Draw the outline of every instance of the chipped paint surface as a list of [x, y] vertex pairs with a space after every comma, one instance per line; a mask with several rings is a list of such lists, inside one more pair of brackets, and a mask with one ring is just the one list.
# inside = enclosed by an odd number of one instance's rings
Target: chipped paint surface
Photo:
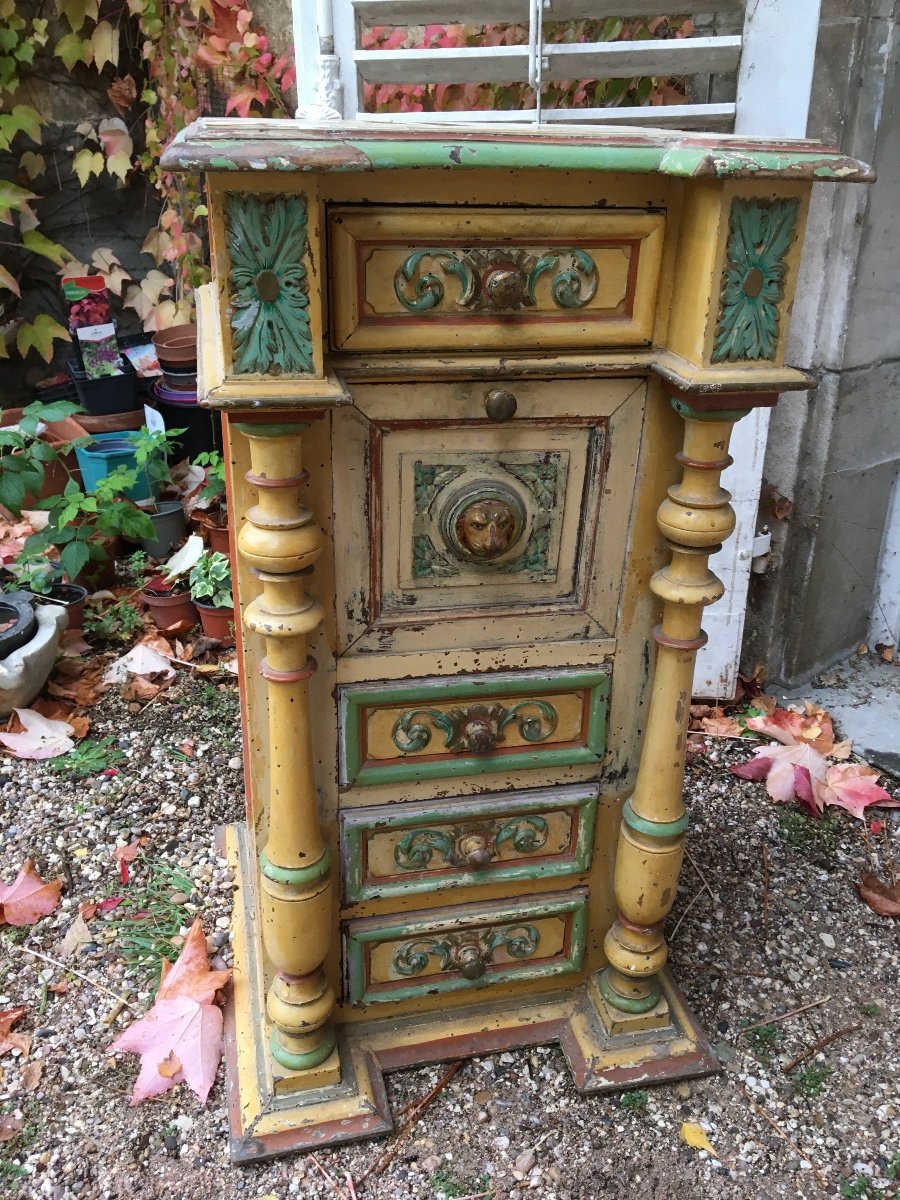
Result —
[[580, 127], [577, 138], [558, 130], [488, 130], [469, 127], [455, 131], [374, 127], [351, 123], [318, 127], [299, 122], [273, 121], [245, 122], [246, 130], [237, 131], [233, 120], [204, 119], [179, 133], [161, 158], [166, 170], [243, 171], [365, 171], [431, 168], [458, 170], [481, 168], [640, 173], [654, 173], [689, 178], [791, 177], [801, 179], [867, 182], [875, 178], [871, 167], [818, 143], [780, 143], [687, 135], [658, 130], [629, 134], [607, 129]]

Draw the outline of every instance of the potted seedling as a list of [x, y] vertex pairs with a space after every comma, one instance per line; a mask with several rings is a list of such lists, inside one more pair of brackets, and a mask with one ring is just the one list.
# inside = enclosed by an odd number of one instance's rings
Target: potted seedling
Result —
[[189, 572], [191, 596], [199, 612], [202, 626], [206, 635], [219, 641], [227, 641], [233, 639], [234, 613], [230, 562], [226, 556], [217, 552], [205, 552]]
[[24, 507], [33, 506], [49, 486], [62, 486], [68, 477], [66, 457], [70, 449], [69, 440], [84, 432], [71, 416], [79, 411], [78, 406], [68, 401], [55, 401], [50, 403], [35, 402], [22, 409], [4, 411], [0, 419], [0, 503], [18, 517]]
[[192, 515], [195, 523], [205, 535], [211, 550], [228, 555], [230, 552], [228, 518], [226, 506], [225, 464], [222, 454], [217, 451], [199, 453], [191, 465], [203, 468], [206, 473], [206, 482], [197, 497], [198, 504]]
[[36, 551], [32, 549], [21, 554], [14, 564], [15, 586], [24, 590], [32, 596], [35, 603], [47, 603], [57, 605], [65, 609], [68, 616], [68, 628], [82, 629], [88, 590], [82, 585], [66, 580], [64, 570], [58, 561], [48, 559], [45, 550]]
[[139, 474], [145, 479], [149, 495], [155, 498], [153, 504], [144, 508], [154, 527], [153, 537], [141, 538], [143, 551], [154, 559], [164, 559], [184, 536], [186, 531], [184, 510], [181, 500], [161, 500], [157, 498], [167, 484], [171, 484], [171, 473], [167, 460], [184, 429], [160, 430], [149, 430], [146, 426], [129, 436], [134, 446], [136, 465]]

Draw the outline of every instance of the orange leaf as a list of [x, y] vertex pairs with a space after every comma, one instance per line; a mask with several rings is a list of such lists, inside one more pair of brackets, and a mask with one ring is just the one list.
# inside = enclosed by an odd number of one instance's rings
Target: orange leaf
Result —
[[7, 924], [18, 927], [29, 925], [56, 909], [60, 900], [61, 880], [44, 883], [34, 869], [33, 859], [26, 859], [15, 881], [10, 885], [0, 884], [0, 925]]
[[876, 784], [880, 772], [864, 763], [841, 763], [828, 767], [823, 781], [816, 783], [816, 795], [821, 804], [841, 807], [859, 819], [863, 818], [865, 810], [872, 805], [893, 807], [900, 806], [885, 789]]
[[123, 847], [116, 848], [113, 856], [117, 861], [133, 862], [142, 850], [143, 846], [147, 844], [150, 839], [146, 836], [142, 836]]
[[27, 1011], [25, 1006], [21, 1006], [14, 1009], [0, 1011], [0, 1055], [15, 1049], [20, 1050], [23, 1055], [27, 1055], [31, 1045], [31, 1037], [27, 1034], [11, 1032], [11, 1026], [17, 1022]]
[[160, 1075], [165, 1078], [172, 1079], [183, 1069], [180, 1061], [171, 1050], [166, 1057], [158, 1064], [157, 1069]]
[[862, 878], [861, 882], [855, 885], [860, 896], [867, 905], [875, 912], [880, 915], [894, 917], [900, 917], [900, 883], [890, 886], [880, 880], [876, 875], [866, 873]]
[[38, 1058], [28, 1064], [22, 1072], [21, 1080], [23, 1089], [30, 1092], [35, 1091], [39, 1086], [45, 1063], [44, 1059]]
[[23, 1125], [23, 1119], [7, 1114], [0, 1114], [0, 1143], [4, 1143], [10, 1141], [14, 1138], [22, 1131]]
[[130, 74], [123, 77], [115, 77], [107, 91], [107, 96], [119, 113], [124, 116], [126, 112], [135, 102], [137, 98], [137, 88], [133, 78]]

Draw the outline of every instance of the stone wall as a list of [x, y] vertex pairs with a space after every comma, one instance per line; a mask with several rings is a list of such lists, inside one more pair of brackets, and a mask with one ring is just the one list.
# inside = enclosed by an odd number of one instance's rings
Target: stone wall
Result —
[[845, 152], [875, 164], [879, 179], [873, 187], [816, 185], [793, 319], [790, 361], [813, 370], [819, 380], [816, 391], [783, 396], [772, 420], [764, 471], [766, 481], [794, 503], [786, 521], [770, 521], [775, 540], [767, 574], [752, 576], [744, 649], [745, 666], [763, 661], [771, 681], [798, 684], [851, 650], [866, 637], [879, 554], [893, 484], [900, 469], [900, 318], [895, 297], [900, 270], [900, 77], [897, 72], [898, 40], [893, 0], [824, 0], [808, 135], [838, 144]]

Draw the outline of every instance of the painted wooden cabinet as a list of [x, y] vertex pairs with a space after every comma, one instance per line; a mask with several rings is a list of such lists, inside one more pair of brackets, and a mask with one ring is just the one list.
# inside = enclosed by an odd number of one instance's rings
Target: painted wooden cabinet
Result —
[[579, 1087], [590, 1092], [713, 1071], [712, 1052], [667, 971], [663, 923], [676, 895], [687, 817], [682, 801], [684, 743], [702, 610], [722, 593], [706, 561], [734, 526], [720, 479], [734, 421], [810, 380], [783, 360], [808, 198], [814, 180], [867, 180], [867, 168], [816, 145], [609, 131], [438, 130], [223, 120], [192, 125], [165, 154], [167, 168], [208, 172], [215, 281], [200, 295], [201, 385], [205, 402], [221, 409], [227, 438], [234, 563], [240, 610], [248, 822], [223, 831], [223, 847], [237, 869], [234, 987], [228, 1010], [228, 1066], [234, 1158], [241, 1161], [390, 1130], [381, 1073], [396, 1067], [537, 1042], [559, 1041]]

